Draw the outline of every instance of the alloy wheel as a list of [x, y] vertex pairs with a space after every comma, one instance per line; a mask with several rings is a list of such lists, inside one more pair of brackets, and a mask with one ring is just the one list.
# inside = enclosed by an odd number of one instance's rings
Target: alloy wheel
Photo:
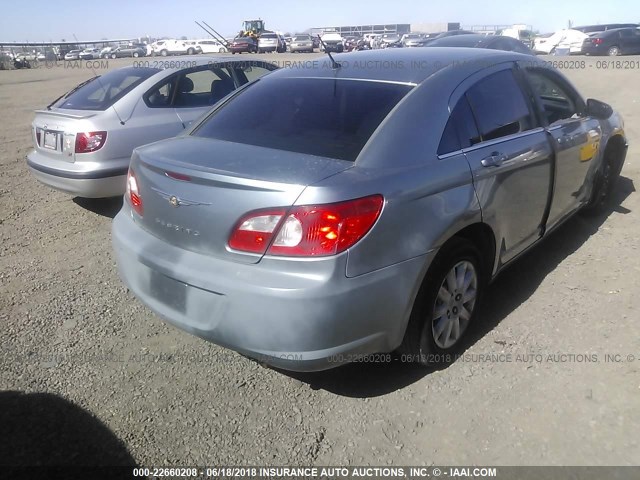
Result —
[[442, 282], [434, 305], [431, 323], [433, 338], [436, 345], [442, 349], [448, 349], [455, 345], [462, 336], [468, 326], [476, 303], [478, 287], [478, 275], [475, 267], [470, 261], [464, 260], [457, 263], [447, 274]]

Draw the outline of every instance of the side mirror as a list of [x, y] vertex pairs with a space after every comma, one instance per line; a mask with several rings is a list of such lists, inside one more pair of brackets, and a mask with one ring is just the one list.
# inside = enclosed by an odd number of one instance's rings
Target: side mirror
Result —
[[593, 99], [588, 99], [586, 103], [586, 114], [597, 119], [605, 120], [609, 118], [613, 113], [613, 108], [609, 104]]

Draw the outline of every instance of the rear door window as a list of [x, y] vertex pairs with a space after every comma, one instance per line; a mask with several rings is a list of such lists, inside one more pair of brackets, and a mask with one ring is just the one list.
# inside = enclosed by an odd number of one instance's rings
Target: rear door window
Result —
[[146, 103], [149, 107], [155, 108], [170, 107], [177, 78], [176, 76], [171, 76], [171, 77], [162, 82], [160, 85], [153, 87], [150, 91], [145, 94], [144, 99]]
[[263, 64], [256, 64], [253, 62], [249, 62], [249, 64], [243, 64], [235, 65], [234, 71], [236, 75], [239, 85], [244, 85], [244, 84], [255, 80], [265, 75], [276, 68], [274, 65], [270, 70]]
[[256, 82], [211, 115], [194, 131], [193, 135], [326, 157], [354, 161], [374, 131], [393, 108], [413, 88], [408, 85], [352, 80], [297, 78], [269, 78]]
[[232, 91], [236, 88], [231, 72], [225, 67], [218, 67], [201, 69], [184, 74], [179, 78], [173, 104], [176, 108], [189, 107], [202, 107], [212, 105]]
[[470, 88], [466, 94], [474, 114], [483, 141], [486, 141], [526, 131], [534, 127], [535, 123], [527, 101], [511, 70], [504, 70], [493, 74], [481, 80]]

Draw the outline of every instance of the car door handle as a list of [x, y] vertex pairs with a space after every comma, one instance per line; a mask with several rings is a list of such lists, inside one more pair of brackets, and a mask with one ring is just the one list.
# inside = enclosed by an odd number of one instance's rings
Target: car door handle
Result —
[[482, 166], [487, 167], [497, 167], [503, 164], [507, 160], [507, 156], [501, 153], [497, 152], [493, 152], [490, 156], [483, 158], [481, 161]]

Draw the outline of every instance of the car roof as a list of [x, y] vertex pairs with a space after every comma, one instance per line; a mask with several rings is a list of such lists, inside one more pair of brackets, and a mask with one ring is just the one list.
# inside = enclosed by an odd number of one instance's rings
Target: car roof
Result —
[[488, 36], [480, 34], [465, 34], [463, 35], [456, 35], [440, 38], [433, 41], [430, 45], [455, 46], [475, 46], [482, 43], [485, 43], [493, 39], [498, 37], [505, 38], [509, 38], [511, 37], [492, 36]]
[[609, 29], [604, 31], [598, 32], [593, 32], [594, 34], [599, 35], [607, 35], [616, 33], [621, 31], [630, 30], [638, 30], [638, 28], [634, 27], [620, 27], [622, 28]]
[[333, 55], [334, 59], [342, 65], [339, 69], [334, 69], [328, 56], [317, 57], [312, 60], [295, 62], [269, 75], [269, 78], [294, 77], [353, 79], [418, 84], [445, 67], [466, 62], [476, 63], [482, 65], [527, 59], [531, 61], [529, 56], [512, 52], [476, 48], [442, 47], [427, 47], [423, 48], [367, 50]]

